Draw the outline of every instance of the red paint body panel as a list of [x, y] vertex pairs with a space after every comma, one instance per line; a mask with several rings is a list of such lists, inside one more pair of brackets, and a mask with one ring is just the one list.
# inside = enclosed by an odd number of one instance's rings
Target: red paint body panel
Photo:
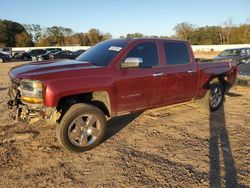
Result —
[[[207, 90], [206, 86], [210, 80], [219, 75], [225, 75], [228, 82], [232, 85], [235, 83], [237, 72], [237, 67], [235, 63], [223, 62], [216, 63], [212, 62], [196, 63], [191, 47], [186, 41], [173, 41], [176, 42], [181, 42], [186, 44], [188, 49], [190, 60], [190, 64], [180, 65], [167, 65], [162, 43], [170, 40], [154, 39], [133, 39], [128, 41], [128, 45], [123, 49], [119, 53], [108, 66], [104, 67], [95, 66], [91, 63], [74, 61], [50, 62], [33, 63], [21, 66], [11, 70], [10, 76], [17, 80], [21, 79], [42, 80], [44, 87], [44, 105], [48, 107], [56, 107], [60, 99], [63, 97], [79, 94], [87, 93], [95, 91], [106, 91], [109, 96], [111, 111], [112, 116], [165, 105], [188, 101], [192, 99], [204, 97]], [[120, 64], [128, 52], [134, 45], [146, 41], [156, 42], [158, 50], [159, 62], [159, 66], [151, 68], [144, 68], [124, 69], [120, 68]], [[159, 76], [152, 76], [159, 73], [164, 73]]]

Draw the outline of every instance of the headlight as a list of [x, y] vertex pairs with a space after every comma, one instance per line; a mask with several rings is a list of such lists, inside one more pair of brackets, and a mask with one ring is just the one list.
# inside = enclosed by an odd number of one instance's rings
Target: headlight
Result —
[[43, 86], [41, 81], [33, 80], [28, 80], [24, 79], [20, 81], [20, 85], [18, 89], [19, 89], [21, 97], [21, 99], [23, 102], [34, 103], [42, 103], [43, 101], [43, 90], [42, 92]]

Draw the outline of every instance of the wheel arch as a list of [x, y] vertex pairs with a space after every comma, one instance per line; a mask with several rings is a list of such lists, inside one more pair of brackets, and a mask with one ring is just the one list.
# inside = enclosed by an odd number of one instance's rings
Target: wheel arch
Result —
[[226, 74], [221, 74], [217, 75], [211, 78], [208, 83], [207, 82], [206, 88], [209, 88], [212, 84], [219, 83], [223, 86], [224, 91], [226, 91], [228, 86], [228, 82], [226, 80]]
[[110, 117], [112, 113], [111, 110], [110, 96], [109, 95], [107, 91], [95, 91], [91, 92], [83, 93], [67, 96], [61, 97], [58, 102], [56, 109], [62, 113], [62, 116], [69, 108], [71, 106], [74, 104], [79, 103], [84, 103], [89, 104], [95, 106], [101, 110], [106, 116]]

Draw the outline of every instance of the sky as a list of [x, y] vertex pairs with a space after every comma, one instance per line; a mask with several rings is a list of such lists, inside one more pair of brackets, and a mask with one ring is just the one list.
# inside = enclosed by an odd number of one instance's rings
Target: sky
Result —
[[233, 24], [237, 24], [250, 23], [250, 0], [87, 0], [1, 0], [0, 3], [1, 8], [0, 15], [0, 19], [5, 19], [15, 21], [24, 24], [39, 24], [48, 27], [56, 25], [71, 28], [75, 32], [86, 32], [92, 28], [98, 29], [102, 32], [109, 32], [115, 38], [122, 36], [126, 36], [127, 33], [132, 33], [139, 32], [147, 35], [170, 36], [174, 34], [174, 28], [176, 24], [183, 22], [187, 22], [192, 24], [196, 27], [210, 25], [223, 25], [224, 22], [232, 19]]

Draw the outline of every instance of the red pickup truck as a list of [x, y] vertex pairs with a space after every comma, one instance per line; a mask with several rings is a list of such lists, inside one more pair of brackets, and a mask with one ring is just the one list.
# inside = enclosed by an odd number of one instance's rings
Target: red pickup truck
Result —
[[47, 120], [48, 123], [56, 124], [57, 135], [62, 146], [68, 150], [78, 152], [82, 152], [91, 149], [100, 143], [104, 137], [106, 128], [106, 118], [112, 117], [167, 105], [189, 101], [195, 99], [202, 99], [207, 108], [211, 111], [217, 110], [223, 102], [224, 94], [236, 81], [237, 71], [236, 63], [230, 62], [196, 62], [191, 48], [188, 42], [176, 40], [154, 39], [115, 39], [102, 42], [91, 48], [74, 60], [38, 62], [27, 64], [13, 68], [10, 72], [11, 84], [9, 91], [10, 99], [8, 103], [11, 112], [14, 118], [24, 120], [32, 123], [42, 118]]

